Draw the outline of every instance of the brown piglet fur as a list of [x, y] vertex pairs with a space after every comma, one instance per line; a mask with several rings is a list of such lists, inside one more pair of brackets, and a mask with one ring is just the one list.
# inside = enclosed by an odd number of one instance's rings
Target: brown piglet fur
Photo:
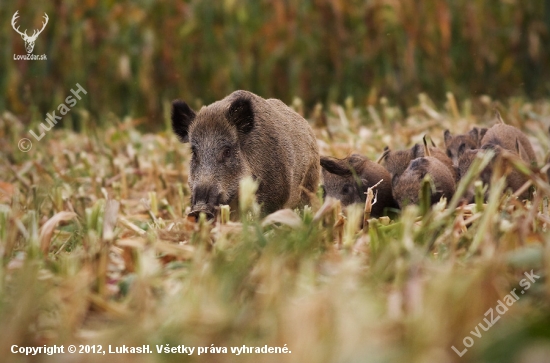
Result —
[[[467, 151], [464, 147], [458, 149], [459, 163], [458, 167], [460, 176], [465, 175], [478, 152], [490, 149], [495, 152], [495, 158], [482, 172], [480, 176], [481, 181], [486, 185], [490, 185], [491, 177], [495, 163], [505, 150], [518, 156], [529, 165], [536, 165], [536, 160], [534, 151], [531, 144], [526, 136], [518, 129], [512, 126], [501, 123], [498, 123], [491, 127], [486, 133], [481, 142], [481, 148]], [[502, 166], [511, 168], [506, 178], [507, 187], [515, 191], [519, 189], [527, 181], [527, 177], [509, 165], [505, 164]], [[465, 199], [469, 202], [473, 202], [474, 196], [471, 188], [465, 196]], [[520, 199], [528, 199], [530, 195], [529, 189], [520, 195]]]
[[[411, 148], [406, 150], [392, 151], [386, 146], [384, 153], [381, 158], [381, 163], [389, 172], [393, 177], [401, 175], [407, 168], [412, 160], [425, 156], [424, 148], [421, 144], [416, 144]], [[436, 147], [429, 147], [430, 156], [437, 159], [448, 168], [455, 180], [457, 180], [458, 176], [457, 168], [453, 165], [451, 160], [443, 151]]]
[[475, 127], [466, 134], [452, 135], [449, 130], [445, 130], [444, 135], [444, 140], [446, 152], [447, 156], [452, 160], [453, 165], [458, 165], [458, 159], [459, 157], [458, 152], [459, 148], [463, 148], [464, 150], [477, 149], [481, 146], [481, 141], [487, 130], [486, 128], [479, 128]]
[[365, 191], [382, 180], [382, 181], [373, 191], [375, 192], [377, 201], [372, 207], [371, 215], [374, 217], [379, 217], [386, 214], [388, 208], [397, 208], [398, 206], [392, 195], [391, 181], [391, 177], [389, 173], [385, 168], [373, 161], [363, 156], [354, 154], [346, 158], [339, 159], [321, 156], [320, 162], [322, 167], [323, 185], [326, 195], [340, 200], [344, 206], [356, 203], [365, 203], [366, 198]]
[[536, 164], [536, 157], [532, 146], [526, 135], [518, 129], [513, 126], [504, 124], [496, 124], [487, 130], [481, 142], [481, 147], [490, 144], [497, 145], [504, 149], [518, 154], [527, 164], [532, 165]]
[[455, 179], [449, 168], [438, 159], [433, 156], [421, 157], [412, 160], [407, 169], [400, 175], [395, 176], [392, 180], [393, 194], [400, 207], [403, 208], [407, 203], [412, 204], [418, 204], [422, 182], [425, 176], [429, 175], [434, 183], [435, 189], [431, 197], [431, 204], [435, 204], [443, 197], [447, 198], [448, 202], [452, 197], [456, 187]]

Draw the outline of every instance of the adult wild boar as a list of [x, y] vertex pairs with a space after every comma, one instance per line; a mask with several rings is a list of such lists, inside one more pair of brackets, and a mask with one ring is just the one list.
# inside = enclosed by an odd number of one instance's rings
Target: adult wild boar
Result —
[[238, 199], [239, 181], [246, 176], [250, 176], [258, 182], [259, 186], [256, 194], [258, 203], [262, 206], [262, 213], [267, 214], [282, 208], [292, 208], [309, 202], [309, 193], [316, 193], [319, 177], [319, 156], [317, 144], [312, 130], [307, 121], [278, 99], [264, 99], [250, 92], [241, 90], [234, 92], [225, 98], [201, 109], [196, 113], [185, 102], [178, 100], [173, 102], [171, 119], [174, 132], [183, 143], [190, 143], [192, 155], [190, 165], [189, 184], [191, 192], [191, 215], [198, 216], [199, 212], [204, 212], [208, 218], [213, 218], [217, 207], [221, 204], [229, 204], [235, 206]]
[[369, 187], [381, 182], [374, 190], [376, 194], [377, 201], [372, 207], [371, 216], [375, 217], [379, 217], [387, 213], [390, 208], [398, 209], [398, 206], [392, 195], [391, 181], [391, 177], [388, 171], [383, 167], [377, 163], [372, 161], [367, 158], [357, 154], [354, 154], [344, 159], [338, 159], [327, 157], [321, 157], [320, 161], [322, 169], [323, 185], [326, 195], [340, 200], [344, 206], [356, 203], [365, 203], [366, 197], [365, 193]]

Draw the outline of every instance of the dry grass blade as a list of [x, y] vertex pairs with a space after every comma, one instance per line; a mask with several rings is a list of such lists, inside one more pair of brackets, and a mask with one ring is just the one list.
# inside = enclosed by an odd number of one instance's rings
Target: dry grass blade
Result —
[[76, 213], [63, 211], [56, 214], [52, 217], [41, 227], [40, 234], [39, 239], [40, 237], [40, 247], [43, 252], [47, 253], [49, 249], [53, 233], [56, 227], [59, 223], [71, 220], [77, 216]]
[[492, 225], [498, 217], [498, 210], [506, 182], [505, 178], [501, 177], [497, 183], [493, 183], [487, 205], [482, 215], [479, 227], [470, 247], [467, 254], [472, 255], [477, 252], [483, 240], [488, 238], [491, 235], [490, 230]]
[[266, 226], [278, 223], [288, 226], [292, 228], [299, 228], [302, 224], [302, 220], [293, 210], [289, 209], [283, 209], [270, 214], [264, 218], [261, 223], [262, 227], [266, 227]]
[[121, 224], [133, 231], [142, 236], [146, 234], [146, 231], [140, 228], [136, 225], [124, 217], [120, 216], [122, 217], [119, 217], [119, 222], [120, 220]]
[[336, 209], [340, 210], [340, 201], [336, 199], [331, 197], [327, 197], [324, 202], [323, 204], [316, 213], [313, 218], [313, 222], [317, 222], [321, 220], [329, 213]]
[[104, 241], [111, 241], [114, 237], [114, 230], [117, 220], [120, 203], [115, 200], [108, 200], [105, 207], [104, 217], [103, 224], [103, 233], [102, 233]]
[[383, 179], [382, 179], [374, 185], [370, 187], [368, 187], [366, 192], [364, 193], [367, 195], [364, 208], [363, 223], [363, 228], [365, 233], [368, 229], [368, 219], [370, 219], [371, 214], [372, 210], [372, 206], [377, 202], [377, 198], [378, 192], [375, 194], [373, 190], [380, 185], [383, 181]]
[[186, 260], [192, 258], [195, 251], [195, 247], [188, 245], [177, 245], [163, 242], [159, 242], [154, 245], [157, 251], [163, 254], [174, 256], [180, 259]]
[[495, 109], [495, 116], [497, 120], [498, 123], [501, 124], [505, 124], [505, 123], [499, 111]]

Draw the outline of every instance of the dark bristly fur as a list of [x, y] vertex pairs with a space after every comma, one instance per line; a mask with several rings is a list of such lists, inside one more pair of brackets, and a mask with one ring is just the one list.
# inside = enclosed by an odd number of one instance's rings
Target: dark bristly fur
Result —
[[240, 180], [245, 176], [252, 176], [258, 183], [257, 200], [262, 206], [262, 212], [266, 214], [285, 207], [292, 208], [309, 202], [309, 192], [314, 194], [318, 186], [319, 174], [319, 157], [317, 145], [313, 132], [307, 121], [279, 100], [273, 99], [265, 99], [246, 91], [236, 91], [225, 98], [201, 109], [197, 114], [184, 101], [174, 100], [172, 110], [172, 124], [173, 130], [182, 142], [190, 142], [192, 151], [189, 180], [191, 192], [192, 213], [204, 212], [211, 218], [219, 204], [235, 204], [238, 197], [238, 188]]
[[388, 208], [396, 208], [398, 207], [392, 195], [391, 182], [391, 177], [389, 173], [385, 168], [373, 161], [363, 156], [354, 154], [344, 159], [339, 159], [321, 156], [320, 162], [322, 167], [323, 183], [326, 194], [340, 200], [344, 206], [356, 203], [365, 203], [366, 197], [365, 193], [368, 188], [383, 180], [374, 190], [377, 195], [377, 201], [372, 207], [371, 215], [374, 217], [379, 217], [385, 214]]

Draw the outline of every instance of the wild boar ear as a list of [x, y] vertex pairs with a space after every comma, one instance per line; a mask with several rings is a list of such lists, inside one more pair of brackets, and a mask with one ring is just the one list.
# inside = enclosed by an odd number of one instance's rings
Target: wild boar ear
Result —
[[479, 142], [479, 133], [478, 128], [474, 127], [473, 129], [468, 132], [468, 134], [472, 139], [473, 140], [477, 143]]
[[320, 164], [323, 169], [332, 174], [343, 176], [347, 175], [351, 175], [351, 171], [350, 171], [349, 167], [342, 165], [342, 164], [341, 160], [336, 159], [323, 156], [321, 156], [320, 159]]
[[179, 100], [175, 100], [172, 104], [171, 118], [172, 128], [174, 132], [178, 137], [181, 142], [185, 143], [189, 142], [189, 134], [188, 136], [189, 127], [195, 118], [196, 116], [195, 112], [183, 101]]
[[518, 139], [516, 138], [515, 148], [518, 155], [522, 160], [528, 160], [528, 156], [526, 154], [525, 150], [521, 144], [520, 144]]
[[444, 140], [445, 146], [449, 146], [448, 145], [452, 139], [452, 136], [449, 130], [448, 129], [444, 131]]
[[232, 102], [230, 106], [225, 115], [227, 120], [234, 125], [240, 133], [245, 134], [249, 133], [254, 127], [254, 113], [251, 102], [249, 99], [243, 97], [239, 97]]
[[387, 159], [388, 155], [389, 155], [390, 151], [388, 146], [386, 146], [382, 154], [378, 159], [376, 162], [377, 164], [381, 164], [382, 161]]
[[416, 159], [416, 158], [424, 156], [423, 150], [423, 146], [422, 146], [419, 144], [415, 144], [411, 149], [411, 159]]

